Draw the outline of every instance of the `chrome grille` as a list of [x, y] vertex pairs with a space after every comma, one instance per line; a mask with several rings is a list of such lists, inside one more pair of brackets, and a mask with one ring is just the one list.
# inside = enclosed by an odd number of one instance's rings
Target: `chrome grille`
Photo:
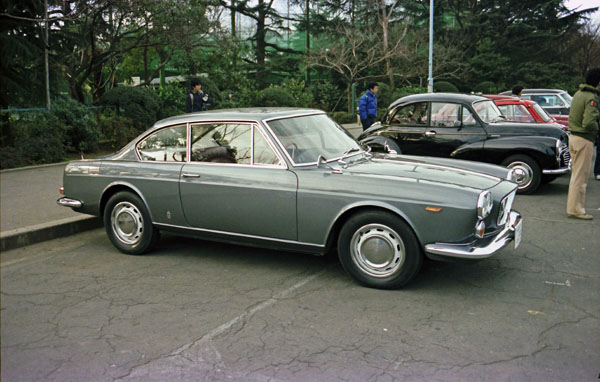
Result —
[[558, 154], [559, 162], [559, 166], [562, 167], [570, 167], [571, 157], [568, 147], [568, 145], [562, 142], [559, 146], [559, 156]]

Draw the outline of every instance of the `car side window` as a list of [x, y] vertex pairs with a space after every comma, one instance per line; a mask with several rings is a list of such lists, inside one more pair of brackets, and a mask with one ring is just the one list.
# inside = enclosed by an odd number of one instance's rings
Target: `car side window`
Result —
[[161, 129], [153, 133], [140, 142], [137, 147], [138, 152], [142, 160], [172, 162], [181, 162], [186, 161], [187, 143], [187, 127], [185, 124], [168, 127]]
[[254, 164], [259, 165], [282, 165], [282, 164], [279, 158], [268, 143], [266, 139], [263, 135], [258, 128], [254, 128]]
[[428, 102], [420, 102], [403, 106], [397, 109], [395, 113], [392, 117], [390, 123], [396, 125], [427, 125], [428, 106]]
[[454, 127], [459, 120], [459, 115], [460, 105], [451, 103], [443, 103], [433, 102], [431, 105], [431, 127]]
[[191, 161], [196, 162], [236, 163], [239, 164], [251, 164], [251, 142], [252, 126], [247, 124], [216, 123], [218, 124], [208, 124], [192, 125], [191, 132]]

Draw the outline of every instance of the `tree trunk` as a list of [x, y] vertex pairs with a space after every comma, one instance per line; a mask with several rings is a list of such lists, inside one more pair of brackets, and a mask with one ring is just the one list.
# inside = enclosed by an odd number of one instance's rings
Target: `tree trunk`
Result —
[[[255, 52], [257, 64], [256, 69], [256, 79], [259, 89], [264, 89], [266, 86], [266, 72], [265, 68], [266, 42], [266, 35], [265, 24], [266, 10], [261, 8], [258, 13], [257, 25], [256, 40], [256, 48]], [[263, 0], [259, 0], [259, 4], [261, 7], [264, 2]]]

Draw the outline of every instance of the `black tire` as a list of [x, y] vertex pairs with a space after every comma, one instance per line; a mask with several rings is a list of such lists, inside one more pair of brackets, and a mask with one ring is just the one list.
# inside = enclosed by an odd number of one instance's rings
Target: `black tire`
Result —
[[377, 211], [364, 211], [350, 217], [341, 229], [338, 240], [338, 255], [343, 268], [356, 280], [365, 286], [382, 289], [395, 289], [404, 285], [413, 279], [420, 269], [423, 262], [423, 255], [418, 241], [412, 230], [404, 220], [390, 213]]
[[133, 255], [140, 255], [149, 251], [157, 243], [159, 236], [159, 232], [153, 225], [148, 212], [142, 200], [136, 195], [130, 192], [123, 191], [117, 193], [110, 198], [107, 203], [104, 212], [104, 223], [107, 234], [113, 245], [123, 253]]
[[503, 166], [515, 170], [518, 187], [517, 193], [522, 194], [531, 194], [538, 188], [541, 182], [542, 174], [539, 166], [535, 160], [526, 155], [514, 155], [505, 159], [502, 163]]

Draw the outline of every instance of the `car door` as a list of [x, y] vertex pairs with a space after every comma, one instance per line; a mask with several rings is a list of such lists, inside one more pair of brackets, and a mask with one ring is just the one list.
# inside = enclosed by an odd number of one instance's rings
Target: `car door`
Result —
[[[487, 135], [485, 131], [470, 110], [461, 104], [448, 102], [432, 102], [430, 106], [430, 124], [425, 134], [427, 138], [421, 155], [444, 157], [454, 157], [457, 149], [480, 142], [482, 147]], [[478, 160], [479, 151], [471, 153], [469, 159]]]
[[188, 225], [200, 229], [245, 235], [291, 240], [297, 240], [296, 209], [297, 176], [287, 169], [282, 159], [256, 124], [246, 123], [206, 123], [204, 124], [192, 124], [190, 128], [190, 160], [182, 169], [180, 181], [181, 202]]
[[395, 141], [403, 154], [414, 155], [422, 155], [424, 148], [426, 138], [425, 134], [428, 124], [428, 114], [429, 102], [417, 102], [409, 104], [400, 105], [394, 110], [390, 111], [389, 127], [380, 134]]

